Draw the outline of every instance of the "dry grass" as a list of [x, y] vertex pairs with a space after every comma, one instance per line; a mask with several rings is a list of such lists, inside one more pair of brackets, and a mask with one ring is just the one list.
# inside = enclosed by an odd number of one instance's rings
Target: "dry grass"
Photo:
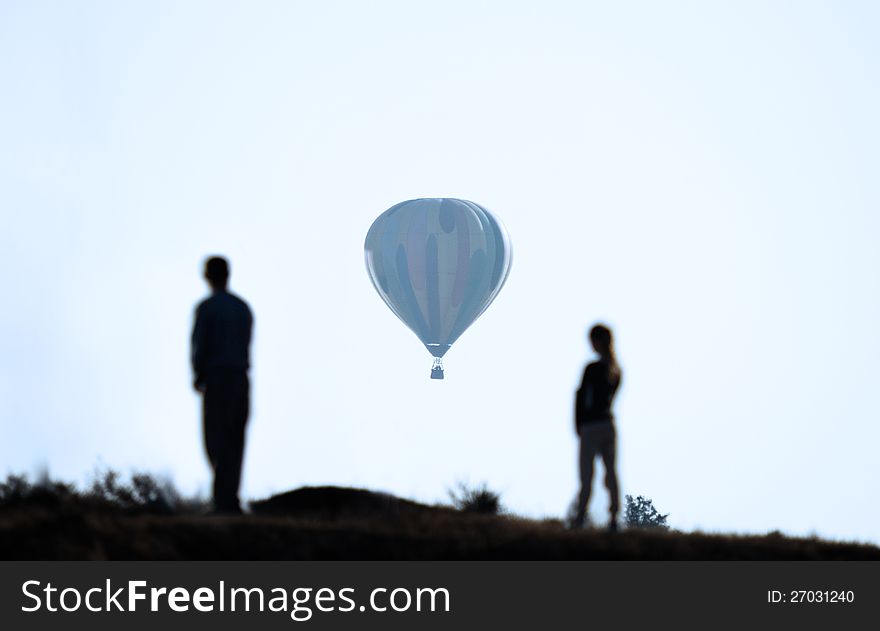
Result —
[[536, 521], [508, 516], [461, 512], [448, 507], [429, 506], [367, 491], [329, 487], [298, 490], [253, 506], [262, 513], [236, 517], [220, 517], [197, 514], [152, 514], [144, 506], [121, 507], [106, 498], [77, 494], [68, 487], [56, 493], [41, 492], [6, 502], [0, 493], [0, 559], [183, 560], [679, 560], [880, 560], [880, 547], [850, 543], [835, 543], [812, 538], [789, 538], [777, 533], [763, 536], [731, 536], [634, 529], [612, 535], [598, 530], [569, 531], [557, 520]]

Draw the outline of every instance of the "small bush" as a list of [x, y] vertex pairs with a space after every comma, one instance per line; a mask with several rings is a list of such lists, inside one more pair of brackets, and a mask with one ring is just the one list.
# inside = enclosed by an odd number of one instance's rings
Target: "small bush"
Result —
[[668, 514], [660, 514], [653, 505], [651, 500], [642, 496], [638, 496], [634, 499], [631, 495], [626, 495], [625, 500], [626, 506], [625, 510], [624, 523], [627, 528], [653, 528], [667, 530], [670, 528], [666, 523]]
[[47, 474], [42, 473], [36, 483], [32, 483], [23, 475], [9, 475], [5, 481], [0, 483], [0, 507], [6, 508], [26, 503], [47, 506], [53, 506], [59, 504], [66, 498], [75, 496], [75, 488], [69, 484], [51, 480]]
[[47, 473], [39, 474], [36, 481], [32, 482], [22, 475], [9, 475], [5, 481], [0, 481], [0, 508], [11, 508], [23, 505], [36, 505], [48, 507], [71, 506], [89, 506], [140, 514], [154, 514], [165, 515], [207, 512], [209, 505], [205, 498], [183, 498], [170, 480], [156, 477], [146, 473], [134, 473], [127, 482], [114, 470], [97, 471], [90, 485], [85, 491], [80, 491], [72, 484], [51, 480]]
[[28, 496], [33, 487], [27, 481], [25, 477], [16, 475], [9, 475], [5, 481], [0, 483], [0, 505], [5, 506], [20, 502]]
[[133, 473], [130, 482], [124, 483], [117, 472], [111, 470], [107, 470], [96, 474], [88, 494], [90, 497], [105, 501], [129, 511], [156, 514], [173, 514], [178, 512], [182, 502], [179, 494], [169, 480], [159, 480], [146, 473]]
[[459, 482], [456, 489], [450, 489], [449, 494], [453, 504], [457, 509], [463, 512], [487, 514], [498, 514], [503, 512], [499, 494], [490, 490], [485, 483], [475, 487], [469, 488], [465, 483]]

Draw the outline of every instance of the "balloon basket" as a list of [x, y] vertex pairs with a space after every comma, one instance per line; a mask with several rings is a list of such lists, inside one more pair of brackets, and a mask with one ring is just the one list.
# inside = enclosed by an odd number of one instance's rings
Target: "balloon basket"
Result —
[[431, 373], [431, 379], [444, 379], [444, 374], [442, 362], [441, 358], [435, 358], [432, 368]]

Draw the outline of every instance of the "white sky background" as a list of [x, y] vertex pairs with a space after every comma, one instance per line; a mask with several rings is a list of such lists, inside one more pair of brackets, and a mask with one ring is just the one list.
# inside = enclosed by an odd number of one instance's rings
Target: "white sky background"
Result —
[[[191, 389], [187, 347], [194, 304], [207, 293], [199, 272], [205, 255], [222, 252], [232, 260], [231, 288], [249, 301], [256, 315], [253, 408], [242, 491], [251, 498], [312, 483], [377, 488], [424, 501], [442, 501], [456, 481], [487, 482], [514, 513], [561, 516], [577, 488], [571, 400], [588, 354], [584, 331], [599, 318], [613, 326], [626, 379], [617, 403], [622, 492], [650, 496], [676, 528], [806, 534], [880, 541], [878, 491], [879, 269], [880, 5], [872, 2], [43, 2], [0, 2], [0, 433], [0, 470], [16, 472], [47, 466], [54, 476], [85, 481], [97, 465], [165, 473], [187, 491], [208, 490], [197, 399]], [[374, 218], [400, 200], [429, 196], [460, 197], [484, 204], [507, 225], [515, 249], [510, 278], [494, 304], [448, 353], [444, 382], [429, 381], [430, 355], [375, 294], [363, 265], [363, 239]], [[597, 490], [592, 511], [603, 519], [607, 496]]]

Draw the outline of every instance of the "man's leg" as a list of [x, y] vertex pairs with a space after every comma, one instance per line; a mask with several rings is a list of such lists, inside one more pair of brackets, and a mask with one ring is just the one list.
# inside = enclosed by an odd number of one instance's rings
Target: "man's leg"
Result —
[[228, 467], [227, 476], [224, 481], [227, 486], [224, 490], [224, 494], [228, 498], [231, 510], [235, 512], [240, 511], [239, 491], [245, 442], [245, 433], [249, 412], [249, 384], [247, 375], [242, 375], [237, 377], [232, 389], [233, 397], [230, 417], [228, 455]]
[[215, 512], [239, 513], [238, 488], [240, 477], [244, 429], [248, 409], [246, 376], [219, 372], [207, 381], [205, 395], [205, 435], [210, 461], [214, 470], [213, 493], [213, 501]]
[[213, 473], [212, 490], [212, 499], [216, 510], [218, 496], [217, 471], [223, 458], [222, 454], [223, 448], [223, 420], [224, 404], [220, 384], [215, 381], [206, 383], [203, 395], [203, 428], [206, 453]]

